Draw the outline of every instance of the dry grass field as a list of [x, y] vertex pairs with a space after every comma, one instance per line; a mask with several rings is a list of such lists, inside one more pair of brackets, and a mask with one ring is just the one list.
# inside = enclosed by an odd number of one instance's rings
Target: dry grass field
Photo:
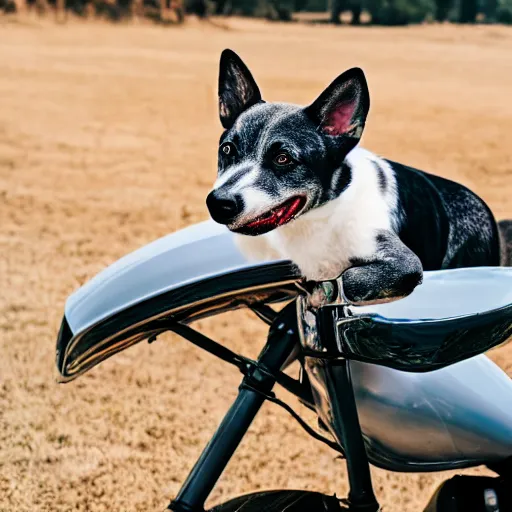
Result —
[[[54, 366], [55, 341], [66, 297], [85, 280], [122, 255], [162, 235], [208, 217], [204, 199], [216, 173], [216, 147], [220, 131], [216, 108], [217, 65], [220, 51], [227, 46], [239, 52], [253, 70], [267, 99], [303, 103], [311, 101], [333, 77], [354, 64], [366, 70], [372, 96], [372, 106], [363, 145], [385, 156], [463, 182], [485, 198], [498, 218], [512, 217], [512, 101], [512, 31], [507, 28], [434, 26], [393, 29], [287, 25], [232, 19], [221, 25], [190, 20], [183, 28], [69, 22], [66, 26], [29, 19], [0, 22], [0, 512], [81, 511], [102, 512], [162, 510], [177, 490], [236, 393], [240, 374], [174, 336], [164, 336], [152, 345], [141, 344], [105, 362], [73, 383], [58, 386]], [[334, 460], [335, 454], [305, 435], [287, 414], [271, 404], [265, 406], [212, 495], [212, 503], [238, 493], [269, 487], [303, 488], [342, 493], [346, 491], [344, 462]], [[437, 483], [450, 475], [393, 474], [374, 470], [375, 488], [387, 512], [420, 511]], [[244, 312], [201, 322], [200, 327], [236, 349], [255, 355], [265, 336], [260, 323]], [[490, 356], [512, 375], [512, 346], [493, 351]]]

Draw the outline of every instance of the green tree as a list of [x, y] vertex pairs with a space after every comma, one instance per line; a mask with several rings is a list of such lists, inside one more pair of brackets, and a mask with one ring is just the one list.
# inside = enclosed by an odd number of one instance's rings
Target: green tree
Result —
[[450, 11], [453, 7], [453, 0], [436, 0], [436, 4], [435, 17], [436, 21], [443, 22], [447, 20]]
[[511, 25], [512, 23], [512, 0], [502, 0], [498, 6], [496, 12], [496, 20], [500, 23]]
[[459, 23], [475, 23], [478, 12], [478, 0], [460, 0], [459, 9]]
[[423, 22], [427, 17], [435, 12], [436, 8], [433, 0], [365, 0], [365, 7], [370, 12], [372, 24], [385, 25], [391, 26], [404, 25]]
[[337, 24], [341, 24], [341, 22], [340, 17], [345, 7], [345, 0], [330, 0], [330, 19], [331, 23]]

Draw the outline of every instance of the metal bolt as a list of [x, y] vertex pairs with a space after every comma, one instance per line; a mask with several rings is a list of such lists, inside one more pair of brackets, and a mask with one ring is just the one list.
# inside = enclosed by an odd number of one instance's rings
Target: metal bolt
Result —
[[487, 512], [499, 512], [498, 496], [497, 495], [494, 489], [485, 489], [484, 492], [484, 500], [486, 511]]

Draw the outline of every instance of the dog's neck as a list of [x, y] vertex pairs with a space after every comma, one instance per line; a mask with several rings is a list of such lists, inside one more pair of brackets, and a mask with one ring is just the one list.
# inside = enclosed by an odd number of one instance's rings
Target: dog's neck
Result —
[[397, 230], [397, 203], [396, 182], [393, 171], [386, 161], [361, 148], [356, 148], [347, 155], [344, 163], [351, 168], [352, 177], [349, 185], [339, 196], [319, 207], [313, 209], [289, 223], [259, 237], [238, 236], [241, 249], [250, 259], [286, 259], [294, 261], [306, 278], [317, 281], [336, 278], [355, 260], [363, 260], [371, 258], [376, 249], [376, 234], [380, 231]]

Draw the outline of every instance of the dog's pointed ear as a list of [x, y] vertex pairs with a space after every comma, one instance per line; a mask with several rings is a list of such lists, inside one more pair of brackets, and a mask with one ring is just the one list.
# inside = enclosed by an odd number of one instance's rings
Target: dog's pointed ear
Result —
[[307, 115], [318, 127], [321, 132], [330, 136], [344, 136], [359, 140], [362, 134], [370, 104], [368, 88], [364, 73], [360, 68], [352, 68], [337, 77], [306, 110]]
[[255, 81], [247, 67], [236, 53], [226, 48], [221, 55], [220, 62], [218, 92], [219, 98], [219, 113], [222, 126], [226, 129], [231, 128], [239, 115], [250, 107], [261, 101], [261, 95], [258, 87]]

